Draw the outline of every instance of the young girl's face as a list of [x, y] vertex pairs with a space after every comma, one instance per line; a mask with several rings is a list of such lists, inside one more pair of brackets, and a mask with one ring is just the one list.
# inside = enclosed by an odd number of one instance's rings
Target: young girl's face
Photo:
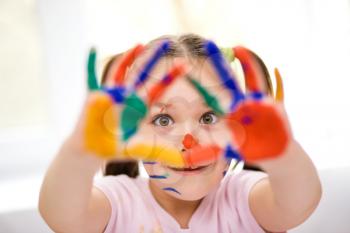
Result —
[[[184, 76], [179, 78], [168, 88], [166, 92], [149, 110], [149, 114], [140, 127], [138, 133], [131, 141], [144, 140], [154, 144], [171, 146], [181, 152], [191, 149], [194, 144], [207, 145], [215, 143], [223, 148], [230, 140], [231, 136], [227, 130], [222, 118], [215, 113], [212, 109], [205, 104], [204, 100], [199, 93], [195, 90]], [[157, 162], [155, 163], [145, 162], [144, 166], [151, 180], [152, 184], [170, 195], [183, 200], [199, 200], [219, 184], [224, 175], [225, 171], [229, 167], [229, 162], [222, 156], [218, 160], [205, 163], [198, 167], [173, 168]], [[229, 94], [220, 84], [219, 80], [208, 61], [195, 61], [182, 58], [180, 62], [185, 62], [189, 69], [188, 75], [197, 80], [213, 94], [217, 97], [223, 107], [227, 107], [230, 101]], [[174, 61], [179, 63], [179, 59], [163, 59], [151, 74], [150, 79], [140, 92], [141, 96], [145, 96], [147, 91], [156, 81], [161, 79], [164, 75], [172, 66]], [[130, 73], [137, 72], [138, 68], [134, 68]]]

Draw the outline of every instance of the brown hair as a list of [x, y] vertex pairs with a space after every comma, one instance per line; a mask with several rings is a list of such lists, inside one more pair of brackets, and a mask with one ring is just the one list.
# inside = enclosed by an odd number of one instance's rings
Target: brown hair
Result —
[[[151, 41], [146, 47], [146, 49], [151, 47], [157, 42], [165, 39], [170, 41], [170, 47], [164, 55], [166, 57], [175, 57], [188, 56], [194, 58], [207, 58], [207, 54], [204, 47], [205, 39], [195, 34], [186, 34], [178, 36], [163, 36]], [[118, 162], [113, 161], [107, 163], [104, 171], [104, 175], [116, 175], [125, 174], [133, 178], [137, 177], [139, 173], [138, 161]], [[261, 67], [264, 74], [266, 86], [266, 91], [268, 94], [272, 94], [272, 87], [269, 74], [267, 68], [263, 62], [255, 53], [251, 52], [254, 57]], [[111, 69], [112, 65], [116, 62], [121, 58], [123, 54], [119, 54], [112, 57], [105, 67], [102, 76], [102, 85], [106, 82], [109, 70]], [[244, 164], [244, 169], [255, 170], [260, 170], [258, 167], [252, 166], [248, 164]]]

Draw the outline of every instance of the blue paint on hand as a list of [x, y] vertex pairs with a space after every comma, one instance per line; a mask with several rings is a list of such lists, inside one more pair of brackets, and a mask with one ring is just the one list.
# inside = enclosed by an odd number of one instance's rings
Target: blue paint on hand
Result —
[[257, 92], [252, 92], [250, 93], [250, 97], [254, 99], [255, 100], [259, 100], [263, 99], [264, 95], [262, 92], [255, 91]]
[[113, 99], [116, 103], [122, 103], [124, 100], [124, 98], [126, 90], [124, 87], [120, 86], [119, 87], [111, 88], [103, 88], [103, 91], [107, 92]]
[[242, 159], [242, 158], [238, 151], [234, 150], [230, 145], [228, 145], [225, 150], [225, 157], [228, 158], [232, 158], [238, 161], [241, 161]]
[[245, 125], [251, 124], [253, 121], [251, 117], [246, 115], [247, 116], [243, 116], [241, 120], [241, 123]]
[[158, 47], [153, 55], [145, 66], [145, 67], [140, 73], [134, 85], [134, 87], [137, 87], [144, 83], [149, 76], [150, 73], [152, 69], [160, 59], [163, 55], [163, 54], [167, 52], [170, 46], [170, 42], [166, 40]]
[[229, 70], [226, 64], [225, 65], [226, 62], [224, 58], [219, 49], [214, 42], [210, 41], [208, 41], [205, 47], [208, 55], [221, 80], [223, 85], [230, 90], [231, 93], [233, 98], [231, 108], [233, 109], [237, 103], [244, 99], [244, 95], [239, 86], [236, 80], [237, 80]]

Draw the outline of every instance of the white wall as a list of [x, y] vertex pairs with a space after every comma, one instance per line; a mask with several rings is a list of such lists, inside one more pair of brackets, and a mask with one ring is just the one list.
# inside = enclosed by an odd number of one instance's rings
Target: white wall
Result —
[[[10, 16], [24, 4], [33, 4], [35, 17], [32, 24], [36, 47], [29, 51], [36, 51], [33, 56], [37, 58], [36, 69], [30, 74], [39, 76], [39, 83], [35, 86], [39, 93], [35, 98], [37, 105], [33, 105], [33, 99], [26, 96], [16, 95], [11, 99], [28, 98], [22, 104], [35, 112], [25, 112], [18, 118], [19, 110], [10, 114], [4, 107], [0, 107], [0, 116], [7, 116], [16, 127], [12, 125], [0, 125], [0, 187], [12, 187], [4, 185], [29, 177], [40, 181], [45, 170], [60, 144], [74, 124], [85, 94], [85, 65], [88, 46], [95, 45], [99, 52], [100, 63], [108, 55], [126, 50], [138, 42], [145, 42], [160, 35], [188, 32], [198, 33], [215, 40], [222, 46], [246, 45], [254, 50], [264, 59], [271, 69], [276, 66], [280, 69], [285, 82], [286, 96], [286, 105], [296, 138], [301, 142], [318, 168], [322, 171], [322, 180], [325, 186], [324, 200], [312, 218], [295, 232], [343, 232], [350, 227], [345, 219], [349, 213], [350, 205], [342, 205], [346, 197], [341, 191], [349, 195], [349, 190], [340, 187], [348, 187], [350, 176], [345, 170], [350, 167], [349, 131], [350, 107], [348, 90], [350, 73], [349, 64], [350, 56], [350, 3], [346, 0], [291, 0], [287, 1], [273, 0], [218, 1], [202, 0], [185, 1], [155, 0], [150, 1], [92, 0], [62, 1], [46, 0], [16, 0], [0, 2]], [[11, 89], [12, 94], [18, 87], [15, 83], [24, 83], [27, 77], [23, 75], [15, 75], [13, 65], [0, 66], [0, 78], [3, 90]], [[11, 205], [2, 208], [2, 214], [21, 210], [21, 206]], [[36, 197], [24, 200], [23, 206], [33, 209], [36, 205]], [[0, 93], [0, 106], [10, 106], [8, 96]], [[9, 40], [0, 39], [3, 48], [16, 46]], [[11, 59], [11, 52], [7, 57], [0, 57], [0, 63], [4, 64]], [[11, 194], [15, 189], [8, 188], [6, 196], [0, 192], [0, 200]], [[3, 5], [6, 2], [17, 2], [16, 8]], [[13, 83], [5, 82], [9, 75], [18, 81]], [[1, 33], [6, 33], [10, 28], [1, 27]], [[30, 62], [30, 58], [23, 57], [22, 63]], [[24, 38], [28, 35], [22, 30], [20, 35]], [[332, 228], [344, 231], [324, 231]], [[14, 61], [20, 56], [12, 53]], [[333, 214], [326, 220], [326, 212]], [[22, 120], [23, 119], [35, 119], [39, 122]], [[334, 169], [328, 175], [327, 169]], [[18, 17], [18, 22], [26, 19]], [[38, 189], [33, 188], [32, 192], [36, 193]], [[0, 122], [5, 122], [4, 118], [0, 118]], [[15, 199], [6, 201], [15, 203]], [[39, 98], [46, 98], [41, 103]], [[4, 223], [0, 221], [0, 229]], [[27, 88], [33, 88], [28, 83]]]

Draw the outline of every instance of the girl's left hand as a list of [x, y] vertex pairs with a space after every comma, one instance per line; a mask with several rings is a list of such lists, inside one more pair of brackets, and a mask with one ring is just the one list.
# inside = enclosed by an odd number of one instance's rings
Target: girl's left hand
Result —
[[282, 155], [292, 138], [289, 122], [283, 106], [283, 96], [282, 81], [277, 69], [275, 70], [277, 89], [276, 100], [265, 91], [266, 82], [261, 64], [253, 53], [244, 47], [236, 47], [233, 49], [235, 57], [239, 59], [243, 69], [247, 91], [244, 94], [237, 83], [237, 79], [234, 77], [232, 72], [217, 46], [214, 43], [209, 41], [206, 46], [207, 52], [215, 70], [222, 81], [224, 86], [229, 90], [232, 96], [232, 103], [229, 112], [224, 115], [227, 124], [232, 133], [233, 139], [233, 146], [229, 145], [225, 150], [225, 156], [230, 158], [241, 159], [250, 162], [255, 162], [261, 160], [274, 158]]

